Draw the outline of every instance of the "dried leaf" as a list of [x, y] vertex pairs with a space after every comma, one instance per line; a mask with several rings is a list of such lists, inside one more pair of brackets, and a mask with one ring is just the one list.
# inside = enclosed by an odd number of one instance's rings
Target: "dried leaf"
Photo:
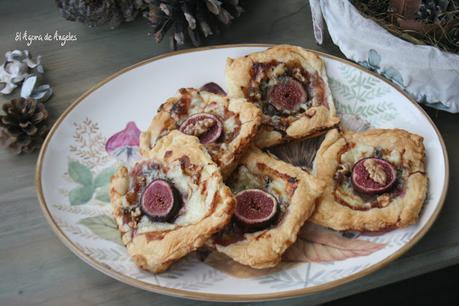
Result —
[[422, 33], [426, 32], [427, 25], [426, 24], [416, 20], [412, 19], [406, 19], [398, 18], [397, 21], [401, 29], [405, 30], [409, 30], [416, 31]]
[[421, 0], [391, 0], [390, 3], [395, 12], [401, 15], [407, 19], [413, 19], [418, 11], [421, 3]]
[[285, 252], [283, 259], [290, 262], [327, 262], [347, 259], [349, 258], [369, 255], [383, 248], [386, 244], [381, 244], [359, 239], [351, 239], [343, 237], [342, 234], [308, 222], [301, 228], [297, 241]]
[[33, 61], [31, 58], [31, 54], [26, 50], [23, 51], [17, 50], [5, 52], [5, 62], [0, 65], [0, 82], [1, 94], [9, 94], [22, 82], [27, 78], [33, 75], [38, 76], [44, 73], [42, 65], [40, 64], [41, 60], [41, 56], [37, 56], [37, 60]]
[[32, 98], [39, 102], [46, 102], [50, 98], [53, 93], [52, 88], [47, 84], [42, 84], [42, 78], [38, 75], [33, 75], [25, 79], [22, 85], [21, 89], [20, 96], [24, 98]]

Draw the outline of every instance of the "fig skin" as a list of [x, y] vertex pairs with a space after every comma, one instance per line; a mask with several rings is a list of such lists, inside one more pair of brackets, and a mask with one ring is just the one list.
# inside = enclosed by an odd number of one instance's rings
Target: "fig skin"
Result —
[[200, 91], [206, 91], [215, 94], [225, 96], [228, 94], [223, 90], [223, 88], [218, 85], [219, 84], [212, 82], [211, 82], [204, 84], [200, 89]]
[[[235, 220], [245, 231], [254, 231], [263, 229], [272, 224], [275, 219], [278, 212], [278, 204], [276, 199], [271, 194], [259, 189], [249, 189], [239, 192], [236, 196], [236, 206], [234, 214]], [[263, 205], [259, 201], [264, 201]]]
[[206, 119], [212, 120], [214, 124], [205, 132], [199, 135], [194, 135], [199, 138], [202, 144], [207, 144], [215, 142], [219, 139], [223, 132], [223, 124], [217, 116], [211, 114], [205, 113], [199, 113], [193, 115], [189, 117], [180, 125], [179, 130], [186, 134], [191, 134], [186, 132], [186, 128], [191, 124], [196, 124], [196, 122]]
[[[145, 215], [147, 215], [151, 221], [158, 222], [172, 222], [176, 217], [182, 205], [181, 197], [175, 188], [165, 180], [157, 179], [148, 184], [141, 196], [141, 209]], [[156, 203], [152, 205], [151, 201], [156, 201]]]
[[273, 105], [277, 110], [282, 111], [296, 111], [300, 105], [306, 102], [308, 98], [308, 95], [302, 84], [302, 83], [291, 77], [286, 76], [279, 79], [277, 84], [272, 86], [268, 89], [267, 95], [269, 103]]
[[[351, 179], [353, 188], [358, 192], [366, 194], [381, 194], [386, 192], [393, 188], [395, 184], [397, 177], [396, 169], [391, 163], [386, 160], [379, 158], [369, 157], [371, 158], [364, 158], [360, 160], [353, 166], [352, 171]], [[363, 164], [367, 161], [372, 161], [383, 167], [386, 179], [384, 184], [379, 183], [370, 178], [370, 175]], [[364, 182], [362, 182], [360, 176], [365, 175]]]

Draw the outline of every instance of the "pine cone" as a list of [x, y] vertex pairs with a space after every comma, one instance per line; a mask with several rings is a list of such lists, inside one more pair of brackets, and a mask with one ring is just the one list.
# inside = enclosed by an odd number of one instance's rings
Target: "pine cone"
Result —
[[451, 48], [453, 48], [457, 50], [459, 50], [459, 19], [454, 25], [450, 26], [450, 27], [447, 31], [447, 41], [451, 46]]
[[24, 152], [28, 153], [33, 151], [40, 147], [42, 142], [48, 131], [48, 113], [43, 103], [39, 103], [32, 99], [17, 98], [12, 100], [8, 103], [4, 104], [2, 108], [5, 114], [0, 116], [0, 146], [10, 149], [13, 153], [18, 154]]
[[416, 15], [416, 19], [423, 22], [428, 23], [432, 23], [439, 22], [440, 15], [444, 13], [447, 9], [450, 2], [450, 0], [422, 0], [418, 11]]
[[123, 22], [128, 22], [134, 20], [142, 6], [143, 5], [142, 0], [56, 0], [57, 5], [59, 8], [63, 17], [68, 20], [81, 22], [91, 27], [107, 24], [114, 28], [121, 24]]
[[156, 42], [160, 42], [168, 31], [172, 28], [173, 34], [170, 36], [171, 48], [175, 49], [179, 46], [184, 44], [187, 37], [195, 46], [199, 46], [203, 37], [207, 37], [220, 32], [219, 25], [221, 24], [228, 25], [235, 17], [239, 17], [243, 10], [239, 4], [239, 0], [143, 0], [148, 5], [147, 10], [143, 14], [151, 23], [154, 29], [154, 37]]
[[367, 10], [373, 14], [386, 14], [389, 8], [389, 0], [362, 0], [364, 1], [359, 1], [361, 4], [366, 5]]

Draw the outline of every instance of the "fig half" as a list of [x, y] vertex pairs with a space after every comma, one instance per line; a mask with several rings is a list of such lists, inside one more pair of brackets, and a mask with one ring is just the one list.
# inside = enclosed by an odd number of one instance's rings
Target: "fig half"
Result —
[[181, 200], [177, 190], [166, 181], [164, 180], [158, 179], [151, 182], [145, 189], [141, 196], [141, 209], [152, 221], [163, 222], [170, 222], [175, 218], [181, 206]]
[[223, 125], [219, 118], [214, 115], [206, 113], [199, 113], [189, 117], [180, 125], [179, 130], [184, 133], [190, 135], [197, 136], [202, 144], [206, 144], [214, 142], [218, 140], [221, 135], [223, 131]]
[[236, 206], [234, 215], [238, 223], [244, 228], [250, 230], [259, 230], [265, 228], [271, 224], [275, 217], [278, 209], [276, 199], [270, 194], [259, 189], [248, 189], [238, 193], [236, 196]]
[[227, 95], [225, 91], [216, 83], [212, 82], [210, 82], [205, 84], [199, 89], [202, 91], [206, 91], [215, 94], [225, 96]]
[[298, 109], [299, 105], [306, 102], [308, 98], [308, 95], [301, 82], [298, 81], [291, 77], [284, 76], [278, 79], [278, 83], [272, 86], [268, 90], [267, 95], [269, 103], [273, 105], [276, 109], [280, 111], [284, 110], [289, 111], [294, 111]]
[[396, 181], [396, 169], [391, 163], [383, 159], [377, 158], [365, 158], [358, 161], [354, 166], [352, 170], [352, 184], [355, 191], [367, 194], [378, 194], [386, 192], [394, 186]]

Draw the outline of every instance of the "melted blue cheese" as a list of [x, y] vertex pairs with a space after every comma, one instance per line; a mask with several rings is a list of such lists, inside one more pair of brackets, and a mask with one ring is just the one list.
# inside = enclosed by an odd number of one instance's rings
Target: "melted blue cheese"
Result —
[[365, 203], [362, 199], [362, 198], [355, 194], [353, 189], [350, 183], [344, 183], [342, 184], [336, 188], [336, 195], [346, 202], [349, 205], [353, 207], [361, 207], [370, 206], [370, 203]]
[[358, 161], [363, 158], [370, 157], [374, 156], [375, 151], [375, 147], [369, 145], [363, 144], [357, 144], [351, 149], [341, 155], [341, 162], [346, 164], [353, 165]]
[[232, 133], [237, 127], [237, 122], [235, 116], [233, 116], [224, 121], [223, 126], [224, 124], [224, 128], [227, 133]]
[[[355, 163], [364, 158], [370, 157], [374, 157], [376, 152], [376, 147], [365, 144], [356, 144], [352, 149], [348, 151], [341, 155], [341, 162], [348, 165], [352, 167]], [[383, 155], [382, 158], [390, 162], [395, 166], [399, 166], [401, 163], [401, 153], [396, 150], [392, 150], [392, 151]]]
[[236, 194], [243, 190], [250, 189], [261, 189], [264, 184], [263, 180], [253, 174], [244, 166], [239, 166], [236, 172], [233, 176], [231, 183], [231, 188], [234, 194]]
[[396, 166], [400, 166], [401, 164], [401, 153], [399, 151], [395, 150], [394, 150], [387, 156], [385, 156], [386, 159], [394, 165]]

